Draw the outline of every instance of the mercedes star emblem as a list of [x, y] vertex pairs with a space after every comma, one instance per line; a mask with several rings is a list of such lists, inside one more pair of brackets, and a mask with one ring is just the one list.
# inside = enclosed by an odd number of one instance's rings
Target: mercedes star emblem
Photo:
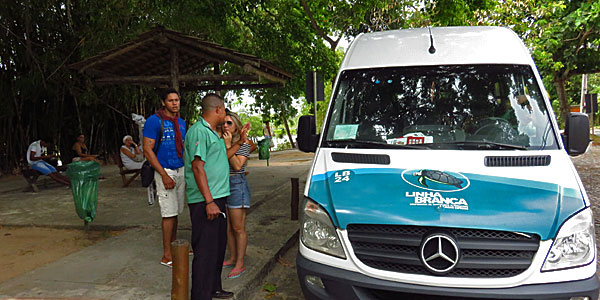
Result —
[[440, 275], [450, 272], [458, 263], [460, 253], [456, 241], [448, 235], [441, 233], [429, 235], [424, 241], [421, 246], [420, 257], [422, 262], [428, 270], [435, 274]]

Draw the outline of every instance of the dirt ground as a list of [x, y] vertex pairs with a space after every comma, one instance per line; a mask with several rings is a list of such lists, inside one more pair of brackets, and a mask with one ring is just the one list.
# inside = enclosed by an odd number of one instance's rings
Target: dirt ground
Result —
[[121, 232], [111, 231], [92, 231], [55, 229], [34, 227], [25, 227], [21, 228], [0, 226], [0, 271], [0, 282], [2, 282], [44, 265], [102, 240], [119, 234]]
[[[59, 229], [36, 227], [0, 227], [0, 274], [0, 282], [13, 278], [47, 264], [67, 255], [71, 254], [102, 240], [115, 236], [121, 233], [117, 231], [91, 231], [64, 229]], [[312, 160], [312, 155], [299, 152], [285, 152], [283, 153], [271, 153], [270, 166], [287, 166]], [[255, 156], [248, 163], [248, 168], [252, 173], [252, 168], [266, 167], [267, 160], [258, 160]], [[22, 181], [21, 176], [5, 175], [0, 178], [1, 181]]]

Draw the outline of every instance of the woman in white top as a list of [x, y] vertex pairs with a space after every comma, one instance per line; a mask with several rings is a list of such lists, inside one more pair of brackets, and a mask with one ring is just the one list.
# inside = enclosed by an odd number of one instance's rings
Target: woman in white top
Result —
[[120, 151], [120, 156], [124, 166], [126, 169], [131, 170], [139, 169], [142, 167], [144, 160], [142, 153], [137, 144], [135, 143], [130, 135], [123, 136], [123, 141], [124, 145], [121, 146]]

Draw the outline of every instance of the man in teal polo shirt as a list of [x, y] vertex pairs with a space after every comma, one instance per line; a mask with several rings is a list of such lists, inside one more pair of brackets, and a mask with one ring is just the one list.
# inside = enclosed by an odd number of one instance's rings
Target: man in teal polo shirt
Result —
[[186, 191], [192, 224], [192, 246], [194, 253], [192, 265], [192, 288], [191, 292], [192, 300], [209, 300], [213, 298], [225, 299], [233, 297], [233, 293], [222, 290], [221, 279], [221, 271], [225, 253], [227, 237], [227, 224], [225, 214], [226, 197], [230, 195], [229, 176], [229, 166], [225, 144], [216, 131], [217, 125], [222, 124], [226, 115], [223, 98], [216, 94], [207, 94], [202, 101], [202, 118], [188, 130], [185, 140], [185, 149], [184, 154]]

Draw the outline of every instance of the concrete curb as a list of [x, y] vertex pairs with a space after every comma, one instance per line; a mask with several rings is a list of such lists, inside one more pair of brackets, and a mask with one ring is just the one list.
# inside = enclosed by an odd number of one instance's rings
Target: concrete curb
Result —
[[[226, 277], [229, 270], [222, 272], [223, 289], [234, 292], [234, 300], [248, 299], [252, 294], [262, 283], [271, 270], [276, 266], [278, 259], [298, 241], [299, 227], [299, 221], [291, 219], [290, 202], [291, 184], [285, 184], [274, 190], [260, 205], [256, 205], [247, 218], [248, 242], [246, 273], [238, 279], [231, 280]], [[299, 191], [303, 190], [305, 180], [301, 178]]]
[[247, 299], [251, 296], [255, 289], [255, 287], [259, 286], [262, 282], [275, 266], [279, 258], [287, 251], [295, 245], [298, 241], [299, 235], [299, 231], [296, 231], [277, 252], [263, 267], [257, 274], [244, 285], [242, 289], [238, 290], [232, 299], [237, 300], [243, 300]]

